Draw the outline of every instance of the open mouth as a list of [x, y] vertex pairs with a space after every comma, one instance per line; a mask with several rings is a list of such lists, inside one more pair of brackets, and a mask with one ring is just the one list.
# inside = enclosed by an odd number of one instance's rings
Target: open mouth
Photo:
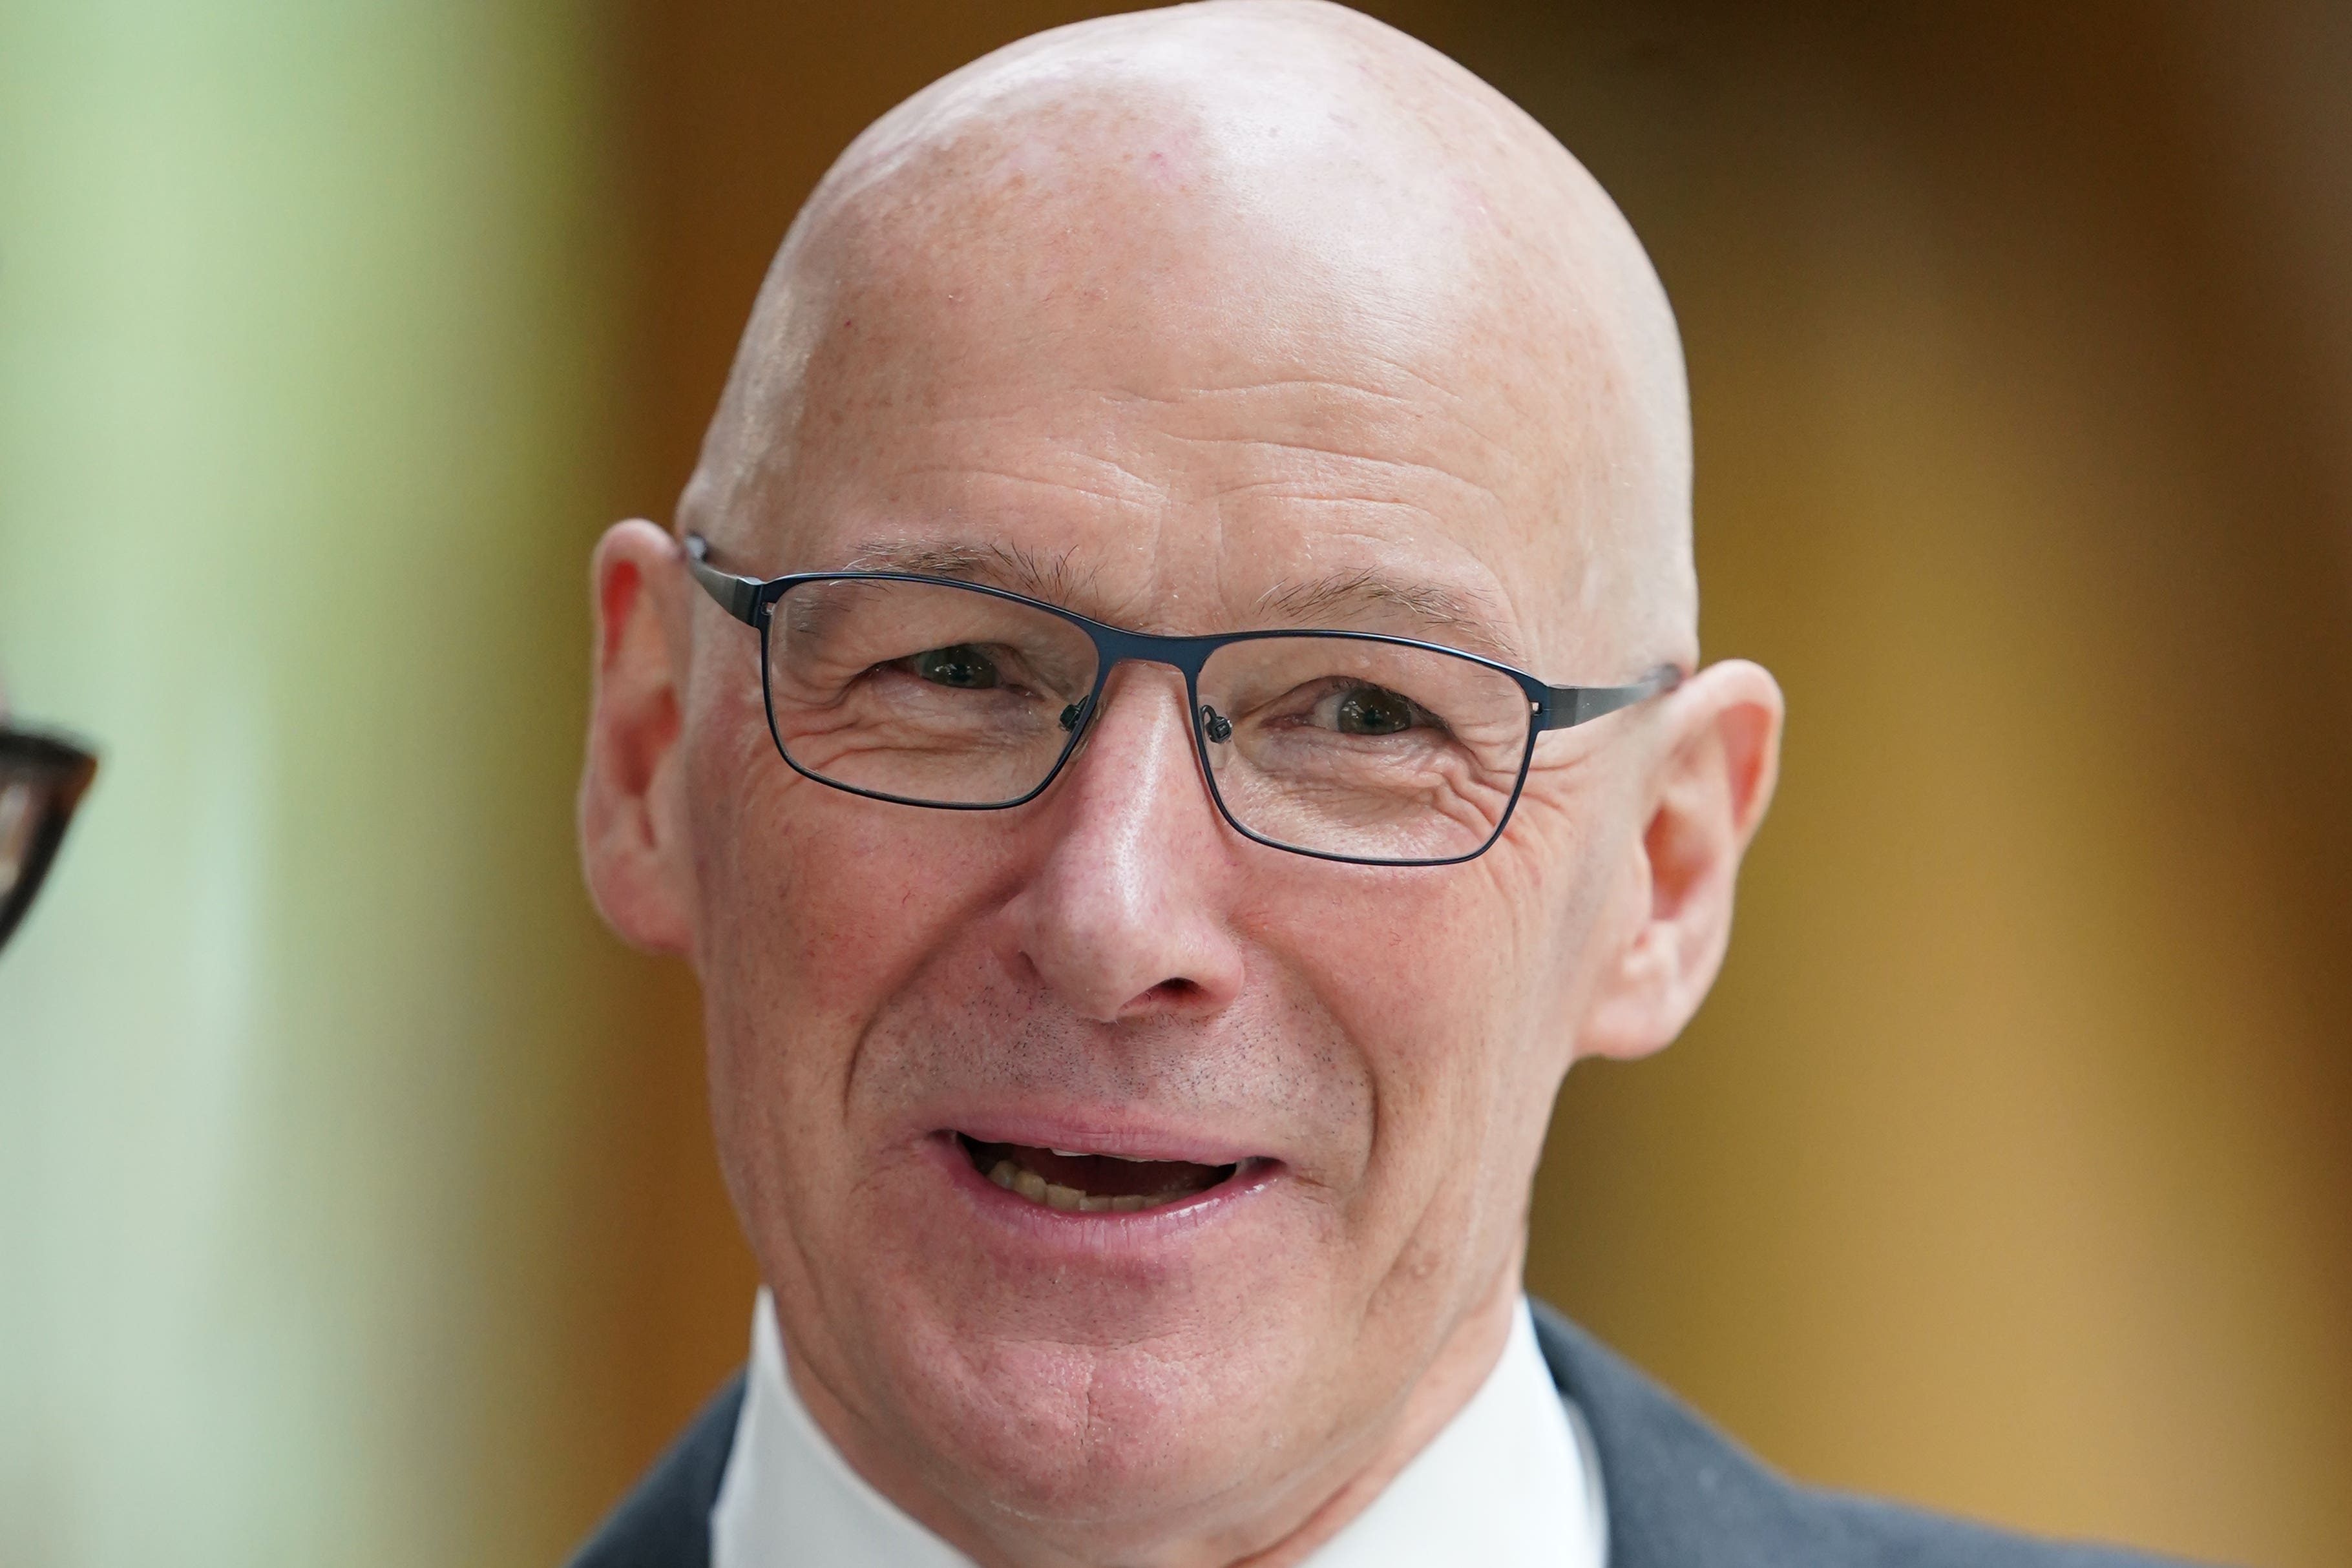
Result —
[[1013, 1144], [982, 1142], [959, 1133], [956, 1139], [978, 1171], [1001, 1188], [1041, 1207], [1080, 1212], [1138, 1212], [1197, 1196], [1234, 1176], [1243, 1163], [1212, 1166], [1190, 1162], [1139, 1159], [1109, 1155], [1091, 1155]]

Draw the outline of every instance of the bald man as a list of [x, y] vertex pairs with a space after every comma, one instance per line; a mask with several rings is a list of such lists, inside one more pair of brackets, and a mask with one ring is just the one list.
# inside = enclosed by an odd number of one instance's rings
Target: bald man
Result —
[[1596, 183], [1530, 119], [1446, 59], [1336, 6], [1236, 1], [1097, 21], [1032, 37], [935, 83], [861, 135], [799, 214], [761, 291], [675, 532], [625, 522], [597, 549], [598, 679], [579, 818], [588, 878], [605, 918], [632, 943], [688, 956], [703, 985], [716, 1143], [761, 1276], [748, 1365], [579, 1557], [582, 1564], [866, 1565], [1891, 1565], [2123, 1563], [1809, 1491], [1775, 1477], [1522, 1291], [1529, 1189], [1557, 1088], [1575, 1059], [1655, 1051], [1692, 1017], [1725, 954], [1737, 866], [1771, 794], [1782, 701], [1761, 668], [1697, 662], [1686, 395], [1672, 314], [1639, 245]]

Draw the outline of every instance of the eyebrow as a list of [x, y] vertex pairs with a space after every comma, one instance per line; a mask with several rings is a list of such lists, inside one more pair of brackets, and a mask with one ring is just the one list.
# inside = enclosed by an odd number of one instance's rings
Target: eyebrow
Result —
[[[1260, 594], [1253, 609], [1259, 615], [1307, 631], [1362, 621], [1411, 625], [1414, 636], [1510, 663], [1522, 658], [1521, 641], [1484, 594], [1404, 577], [1384, 570], [1368, 567], [1344, 570], [1305, 581], [1278, 583]], [[1066, 555], [1044, 556], [1002, 543], [917, 543], [874, 541], [865, 544], [843, 570], [901, 573], [980, 582], [1069, 609], [1086, 596], [1092, 573], [1074, 570]]]
[[877, 571], [969, 580], [1004, 589], [1055, 604], [1066, 605], [1073, 595], [1083, 591], [1085, 584], [1070, 568], [1066, 555], [1041, 556], [1020, 548], [998, 543], [917, 543], [874, 541], [863, 545], [843, 570], [854, 571]]
[[1412, 580], [1378, 569], [1366, 568], [1339, 572], [1306, 582], [1276, 585], [1259, 597], [1257, 611], [1304, 624], [1333, 618], [1404, 619], [1428, 633], [1425, 639], [1514, 663], [1521, 656], [1518, 638], [1479, 596], [1434, 583]]

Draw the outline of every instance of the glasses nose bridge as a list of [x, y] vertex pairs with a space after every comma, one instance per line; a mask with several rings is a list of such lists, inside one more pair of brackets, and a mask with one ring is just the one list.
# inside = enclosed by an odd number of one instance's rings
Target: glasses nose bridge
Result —
[[1089, 626], [1102, 667], [1097, 681], [1106, 687], [1113, 670], [1125, 664], [1153, 664], [1173, 668], [1184, 677], [1188, 693], [1197, 687], [1199, 674], [1206, 661], [1227, 639], [1212, 636], [1187, 636], [1133, 632], [1098, 624]]
[[1098, 728], [1108, 702], [1108, 688], [1116, 671], [1129, 664], [1173, 669], [1182, 681], [1183, 697], [1181, 714], [1188, 742], [1206, 787], [1209, 759], [1202, 754], [1199, 731], [1199, 677], [1206, 661], [1226, 639], [1136, 632], [1096, 623], [1088, 627], [1095, 642], [1100, 664], [1083, 729], [1072, 749], [1071, 759], [1088, 747]]
[[1096, 679], [1094, 711], [1099, 715], [1112, 677], [1119, 667], [1130, 664], [1160, 666], [1175, 670], [1183, 680], [1189, 728], [1193, 706], [1198, 701], [1199, 678], [1206, 662], [1228, 639], [1211, 636], [1168, 635], [1128, 631], [1097, 623], [1089, 626], [1100, 664]]

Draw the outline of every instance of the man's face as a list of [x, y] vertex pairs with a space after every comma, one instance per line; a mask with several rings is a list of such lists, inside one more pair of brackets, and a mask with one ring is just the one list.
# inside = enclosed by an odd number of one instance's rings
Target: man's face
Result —
[[[1621, 938], [1641, 896], [1640, 715], [1544, 737], [1509, 831], [1482, 859], [1441, 869], [1326, 863], [1247, 841], [1219, 819], [1192, 749], [1181, 677], [1166, 666], [1121, 666], [1085, 747], [1043, 798], [1013, 810], [945, 811], [877, 803], [807, 781], [775, 755], [762, 716], [755, 632], [697, 602], [682, 747], [695, 862], [692, 952], [707, 994], [719, 1148], [802, 1377], [960, 1507], [1160, 1529], [1176, 1516], [1210, 1530], [1378, 1427], [1468, 1312], [1515, 1289], [1528, 1188], [1596, 953]], [[873, 248], [837, 293], [809, 357], [792, 458], [759, 486], [758, 513], [713, 530], [726, 569], [761, 576], [849, 566], [881, 550], [981, 549], [1025, 558], [1069, 608], [1127, 628], [1181, 632], [1340, 622], [1496, 652], [1557, 683], [1610, 684], [1638, 674], [1637, 655], [1572, 616], [1580, 534], [1548, 454], [1580, 440], [1503, 370], [1478, 327], [1416, 299], [1387, 300], [1150, 259], [1170, 235], [1146, 229], [1014, 268], [942, 266], [919, 246]], [[1057, 1210], [990, 1180], [1003, 1146], [1170, 1163], [1150, 1179], [1184, 1196], [1147, 1210]], [[1283, 608], [1357, 579], [1444, 591], [1492, 627], [1432, 626], [1423, 595], [1339, 593], [1319, 614]], [[1076, 1186], [1106, 1166], [1026, 1157]]]

